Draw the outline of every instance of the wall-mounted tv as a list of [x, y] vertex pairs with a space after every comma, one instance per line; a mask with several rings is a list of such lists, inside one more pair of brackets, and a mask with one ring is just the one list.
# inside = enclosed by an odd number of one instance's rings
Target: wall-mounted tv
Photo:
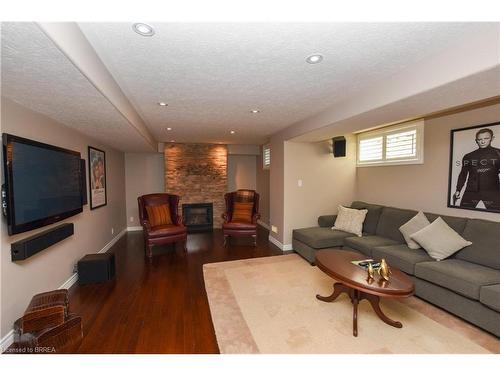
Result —
[[6, 201], [6, 210], [9, 235], [27, 231], [53, 223], [82, 212], [82, 188], [85, 184], [80, 165], [80, 153], [35, 141], [4, 133], [2, 136]]

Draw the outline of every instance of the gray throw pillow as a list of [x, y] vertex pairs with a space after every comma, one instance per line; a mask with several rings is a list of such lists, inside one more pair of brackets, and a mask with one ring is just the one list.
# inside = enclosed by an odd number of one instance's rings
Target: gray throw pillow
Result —
[[449, 226], [446, 223], [440, 216], [436, 220], [424, 228], [410, 236], [410, 238], [420, 244], [433, 259], [440, 260], [445, 259], [463, 248], [472, 244], [472, 242], [468, 241], [463, 238]]
[[427, 218], [424, 213], [420, 211], [417, 215], [401, 226], [399, 229], [403, 236], [407, 244], [410, 249], [418, 249], [422, 247], [410, 237], [413, 234], [424, 228], [430, 224], [430, 222]]

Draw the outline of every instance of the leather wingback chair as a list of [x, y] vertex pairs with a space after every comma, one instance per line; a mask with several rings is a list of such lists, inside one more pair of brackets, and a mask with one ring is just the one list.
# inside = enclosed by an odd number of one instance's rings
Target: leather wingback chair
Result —
[[[257, 221], [260, 217], [259, 211], [259, 194], [254, 190], [249, 190], [241, 189], [234, 192], [230, 192], [225, 194], [226, 211], [221, 215], [224, 220], [222, 228], [224, 237], [224, 246], [227, 242], [228, 237], [245, 237], [249, 236], [253, 237], [254, 245], [256, 245], [257, 227]], [[233, 219], [234, 203], [237, 202], [253, 202], [253, 207], [250, 220], [246, 221]]]
[[[138, 197], [139, 214], [140, 222], [143, 228], [145, 249], [148, 257], [152, 257], [152, 249], [154, 245], [160, 245], [182, 241], [184, 242], [184, 249], [186, 252], [187, 238], [187, 228], [182, 224], [182, 219], [178, 213], [179, 196], [165, 193], [145, 195]], [[147, 214], [146, 206], [153, 206], [167, 204], [168, 203], [172, 224], [164, 225], [152, 226]]]

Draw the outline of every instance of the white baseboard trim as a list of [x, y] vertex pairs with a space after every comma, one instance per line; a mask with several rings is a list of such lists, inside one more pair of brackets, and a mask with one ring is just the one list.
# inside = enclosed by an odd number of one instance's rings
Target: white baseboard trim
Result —
[[292, 251], [293, 249], [292, 244], [283, 244], [275, 238], [273, 236], [269, 235], [268, 240], [275, 245], [283, 251]]
[[125, 228], [120, 232], [107, 244], [97, 253], [102, 253], [106, 252], [123, 236], [128, 230], [128, 228]]
[[131, 231], [142, 231], [143, 229], [143, 227], [141, 226], [130, 226], [132, 227], [127, 227], [127, 229], [126, 230], [130, 232]]
[[[10, 330], [0, 341], [0, 353], [2, 353], [13, 343], [14, 339], [14, 330]], [[108, 243], [100, 250], [99, 249], [98, 253], [103, 253], [107, 251], [130, 229], [126, 228], [119, 233]], [[58, 289], [68, 289], [76, 283], [78, 279], [78, 275], [75, 271], [60, 287], [59, 285]]]
[[266, 223], [260, 220], [257, 220], [257, 224], [263, 227], [268, 230], [270, 230], [270, 226]]

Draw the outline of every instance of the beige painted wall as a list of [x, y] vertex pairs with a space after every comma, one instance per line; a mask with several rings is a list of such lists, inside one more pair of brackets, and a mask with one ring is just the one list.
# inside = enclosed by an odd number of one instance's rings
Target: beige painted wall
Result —
[[447, 203], [448, 178], [450, 143], [450, 130], [465, 127], [500, 121], [500, 104], [451, 115], [432, 119], [425, 122], [424, 150], [424, 164], [417, 165], [373, 167], [357, 168], [357, 199], [375, 203], [457, 216], [480, 218], [496, 221], [500, 221], [500, 214], [448, 208]]
[[[312, 143], [285, 142], [284, 187], [284, 239], [282, 243], [286, 245], [292, 243], [292, 230], [298, 228], [317, 226], [317, 219], [319, 215], [336, 213], [339, 204], [350, 204], [355, 195], [356, 165], [356, 145], [354, 136], [347, 136], [347, 156], [334, 158], [331, 151], [331, 141]], [[303, 186], [297, 185], [300, 179]]]
[[270, 188], [270, 169], [263, 169], [262, 151], [262, 147], [261, 145], [259, 155], [257, 156], [256, 187], [257, 192], [260, 194], [259, 210], [261, 215], [260, 221], [268, 225], [270, 221], [269, 211]]
[[145, 194], [156, 193], [161, 193], [165, 192], [164, 181], [164, 157], [163, 153], [125, 153], [125, 175], [126, 197], [126, 215], [128, 227], [136, 227], [140, 226], [138, 215], [138, 210], [137, 197]]
[[256, 180], [257, 174], [256, 170], [257, 158], [255, 155], [234, 155], [228, 154], [228, 172], [227, 191], [234, 191], [238, 189], [247, 189], [256, 190]]
[[[22, 262], [10, 262], [10, 243], [50, 228], [50, 226], [8, 237], [5, 219], [2, 216], [1, 241], [1, 328], [0, 337], [4, 336], [11, 330], [14, 320], [21, 316], [32, 296], [37, 293], [58, 288], [72, 276], [74, 264], [85, 254], [98, 252], [126, 227], [125, 212], [125, 185], [124, 154], [85, 136], [45, 116], [27, 109], [2, 97], [1, 123], [2, 131], [80, 152], [83, 158], [87, 159], [87, 146], [91, 145], [106, 151], [106, 160], [108, 199], [107, 206], [92, 210], [86, 205], [82, 213], [64, 220], [63, 222], [73, 222], [75, 227], [75, 234], [59, 243], [50, 247]], [[110, 233], [113, 227], [114, 234]], [[59, 225], [61, 222], [52, 225]]]

